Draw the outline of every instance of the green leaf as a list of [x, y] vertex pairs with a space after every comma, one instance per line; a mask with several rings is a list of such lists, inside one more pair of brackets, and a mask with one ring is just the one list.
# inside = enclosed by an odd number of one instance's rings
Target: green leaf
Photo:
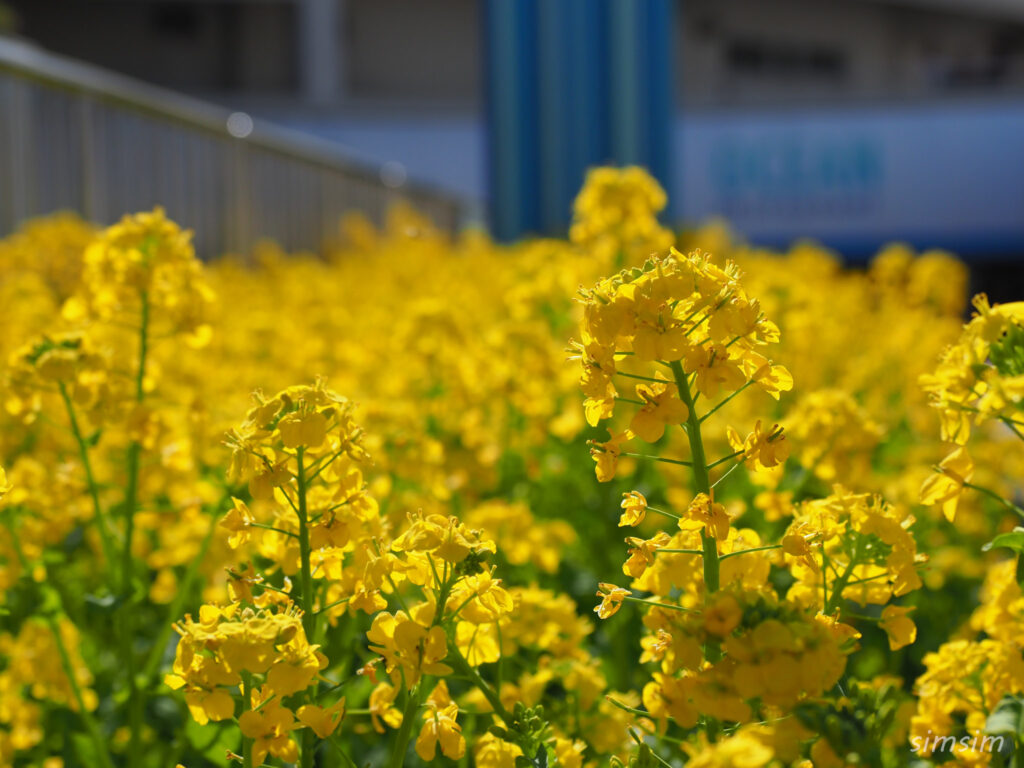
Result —
[[103, 764], [100, 756], [96, 751], [95, 745], [88, 735], [81, 733], [71, 733], [71, 739], [74, 750], [80, 759], [82, 765], [91, 766], [98, 766]]
[[226, 751], [241, 752], [240, 739], [237, 732], [220, 724], [209, 723], [203, 727], [189, 717], [185, 730], [185, 734], [189, 744], [194, 750], [216, 764], [222, 764]]
[[92, 616], [107, 617], [112, 616], [125, 601], [108, 592], [100, 594], [92, 593], [85, 595], [85, 602], [87, 610]]
[[1008, 735], [1015, 736], [1019, 734], [1022, 720], [1024, 716], [1024, 699], [1020, 696], [1008, 696], [1003, 698], [989, 716], [986, 722], [985, 733], [992, 735]]
[[1024, 552], [1024, 527], [1016, 527], [1012, 532], [1000, 534], [982, 547], [982, 551], [989, 551], [994, 548], [1004, 548], [1009, 549], [1018, 553]]
[[647, 744], [641, 743], [637, 752], [635, 760], [635, 764], [636, 768], [655, 768], [658, 762], [651, 749]]
[[55, 590], [44, 584], [40, 589], [40, 601], [37, 608], [38, 615], [45, 616], [58, 616], [64, 613], [62, 602], [60, 596]]
[[1002, 338], [993, 343], [990, 347], [989, 357], [999, 373], [1004, 376], [1016, 376], [1024, 374], [1024, 328], [1013, 323]]

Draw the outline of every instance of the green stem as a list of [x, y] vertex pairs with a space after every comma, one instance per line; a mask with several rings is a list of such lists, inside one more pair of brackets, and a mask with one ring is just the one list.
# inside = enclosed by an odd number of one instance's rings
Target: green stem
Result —
[[740, 458], [713, 483], [711, 487], [715, 488], [734, 472], [737, 468], [743, 464], [743, 460], [744, 459]]
[[121, 556], [121, 588], [124, 595], [129, 595], [132, 589], [133, 569], [133, 558], [132, 545], [134, 534], [134, 519], [138, 501], [137, 497], [138, 491], [139, 469], [141, 454], [141, 443], [133, 440], [129, 447], [127, 462], [127, 487], [124, 505], [125, 527], [125, 533]]
[[[328, 742], [334, 747], [338, 754], [343, 760], [346, 766], [350, 768], [359, 768], [352, 758], [347, 754], [337, 742], [335, 736], [332, 735]], [[349, 710], [351, 714], [355, 711]]]
[[770, 545], [735, 551], [722, 555], [719, 559], [720, 561], [741, 555], [755, 552], [779, 549], [783, 546], [780, 544], [776, 544], [774, 545]]
[[866, 615], [846, 612], [843, 616], [844, 620], [854, 619], [858, 620], [874, 622], [879, 622], [882, 620], [881, 617], [874, 617]]
[[106, 742], [98, 725], [85, 706], [84, 697], [80, 686], [75, 676], [75, 672], [71, 659], [60, 632], [59, 624], [53, 616], [47, 616], [46, 619], [52, 632], [63, 669], [68, 680], [78, 709], [78, 714], [92, 741], [95, 753], [104, 768], [113, 768], [113, 764], [107, 749]]
[[407, 702], [402, 714], [402, 722], [393, 746], [390, 764], [390, 768], [402, 768], [414, 726], [414, 718], [422, 704], [422, 692], [425, 687], [425, 678], [421, 680], [408, 694]]
[[[503, 642], [500, 619], [494, 622], [497, 638], [497, 643], [499, 651], [499, 656], [495, 665], [496, 684], [497, 690], [500, 691], [503, 684], [504, 674], [504, 655], [502, 651]], [[576, 704], [578, 708], [578, 699]]]
[[853, 586], [885, 578], [889, 578], [890, 574], [886, 572], [887, 573], [882, 573], [875, 576], [852, 580], [847, 583], [846, 587]]
[[308, 479], [307, 484], [310, 483], [316, 479], [338, 458], [344, 453], [344, 450], [340, 450], [335, 453], [330, 455], [326, 460], [322, 457], [315, 462], [309, 469], [317, 468], [315, 470]]
[[621, 371], [615, 371], [616, 375], [625, 377], [637, 380], [663, 384], [666, 380], [652, 377], [634, 374]]
[[816, 478], [815, 472], [832, 449], [838, 436], [838, 432], [830, 438], [828, 443], [825, 448], [804, 471], [798, 483], [791, 489], [792, 495], [792, 501], [795, 503], [801, 501], [804, 497], [804, 493], [808, 487]]
[[734, 459], [744, 454], [744, 450], [742, 449], [725, 456], [707, 465], [707, 469], [710, 470], [726, 462]]
[[[129, 696], [127, 704], [130, 728], [130, 739], [128, 757], [129, 766], [138, 765], [142, 757], [141, 740], [143, 724], [143, 707], [137, 678], [134, 645], [135, 613], [132, 599], [134, 574], [133, 569], [133, 544], [135, 519], [138, 503], [139, 470], [142, 446], [138, 440], [133, 440], [129, 447], [127, 462], [127, 483], [124, 506], [125, 526], [121, 568], [122, 584], [122, 593], [125, 599], [119, 619], [121, 652], [127, 678]], [[144, 384], [148, 351], [149, 303], [147, 294], [144, 290], [141, 294], [141, 315], [139, 331], [138, 366], [135, 383], [135, 401], [140, 404], [144, 398]]]
[[[710, 478], [701, 431], [701, 419], [697, 416], [694, 398], [691, 393], [690, 384], [679, 360], [670, 363], [680, 398], [689, 411], [685, 430], [690, 444], [692, 464], [692, 475], [696, 493], [712, 494]], [[702, 560], [706, 604], [718, 590], [720, 585], [719, 557], [717, 543], [714, 537], [710, 536], [702, 528], [701, 535], [703, 554]], [[710, 638], [705, 643], [704, 656], [709, 663], [714, 664], [722, 659], [721, 647], [718, 641]], [[713, 742], [717, 737], [720, 726], [716, 720], [708, 718], [706, 725], [708, 738]]]
[[624, 596], [622, 600], [639, 603], [648, 607], [656, 607], [691, 614], [700, 612], [685, 608], [681, 606], [672, 604], [659, 602], [630, 596]]
[[450, 644], [449, 661], [453, 662], [452, 666], [458, 672], [467, 677], [482, 694], [491, 706], [494, 714], [498, 716], [509, 728], [513, 727], [513, 718], [501, 702], [499, 694], [485, 681], [476, 669], [472, 667], [454, 644]]
[[[701, 432], [700, 420], [697, 416], [686, 376], [679, 361], [673, 361], [670, 365], [676, 380], [680, 398], [688, 408], [687, 433], [691, 451], [692, 461], [691, 468], [696, 493], [710, 494], [711, 490], [709, 474]], [[719, 559], [716, 540], [702, 530], [704, 576], [706, 599], [719, 590]], [[719, 657], [716, 647], [709, 661], [717, 661]]]
[[752, 379], [738, 389], [729, 395], [708, 411], [700, 418], [700, 422], [703, 422], [727, 404], [734, 398], [754, 383]]
[[604, 699], [620, 710], [642, 717], [650, 718], [651, 716], [649, 712], [637, 708], [631, 707], [609, 695], [605, 695]]
[[703, 556], [704, 550], [671, 548], [660, 548], [654, 551], [658, 554], [686, 554]]
[[[310, 539], [309, 534], [307, 500], [307, 480], [304, 467], [305, 447], [301, 445], [297, 450], [297, 471], [296, 475], [297, 489], [297, 514], [299, 522], [299, 539], [301, 570], [300, 601], [303, 614], [303, 626], [308, 642], [315, 643], [317, 616], [315, 610], [315, 597], [312, 576]], [[301, 768], [312, 768], [315, 749], [315, 734], [307, 727], [303, 732], [301, 742]]]
[[271, 525], [255, 522], [251, 522], [248, 526], [271, 531], [290, 538], [299, 538], [298, 535], [290, 531], [284, 530]]
[[1017, 425], [1020, 425], [1020, 422], [1016, 422], [1008, 417], [1000, 417], [1000, 419], [1019, 439], [1024, 440], [1024, 433], [1021, 432]]
[[160, 636], [152, 649], [143, 669], [142, 676], [149, 686], [157, 675], [162, 657], [173, 629], [173, 625], [181, 616], [186, 601], [190, 596], [195, 579], [213, 540], [220, 514], [216, 510], [212, 513], [208, 529], [197, 553], [190, 563], [179, 585], [168, 612], [168, 619], [163, 623]]
[[[843, 592], [847, 586], [860, 557], [861, 545], [861, 540], [858, 538], [849, 562], [843, 572], [833, 585], [831, 594], [824, 607], [823, 613], [827, 616], [832, 614], [837, 608], [842, 597]], [[826, 580], [826, 575], [823, 570], [823, 581]]]
[[622, 451], [619, 455], [645, 459], [681, 466], [692, 466], [691, 462], [661, 457], [654, 455]]
[[11, 513], [8, 509], [2, 516], [4, 524], [8, 531], [11, 541], [11, 545], [21, 566], [22, 570], [24, 576], [31, 578], [32, 570], [21, 546]]
[[1024, 519], [1024, 509], [1003, 497], [994, 491], [982, 486], [967, 482], [963, 482], [963, 486], [974, 490], [984, 494], [995, 500]]
[[456, 578], [449, 578], [449, 565], [447, 561], [444, 562], [444, 573], [443, 578], [438, 572], [436, 566], [432, 557], [428, 554], [427, 559], [436, 582], [438, 585], [438, 592], [436, 600], [437, 608], [431, 626], [440, 626], [445, 618], [444, 613], [449, 595]]
[[[124, 507], [125, 523], [125, 534], [122, 553], [122, 587], [125, 595], [130, 594], [133, 575], [132, 550], [134, 527], [134, 519], [138, 504], [139, 467], [142, 447], [138, 440], [133, 440], [129, 447], [127, 484]], [[145, 395], [144, 386], [148, 349], [149, 304], [147, 295], [144, 291], [141, 295], [141, 318], [139, 332], [139, 359], [135, 382], [135, 403], [142, 403]]]
[[631, 398], [616, 396], [615, 398], [616, 402], [620, 402], [643, 406], [648, 404], [644, 401], [638, 400]]
[[303, 623], [307, 638], [310, 643], [314, 642], [316, 622], [314, 607], [314, 598], [311, 563], [311, 549], [309, 533], [306, 491], [306, 479], [304, 469], [304, 447], [298, 447], [297, 452], [297, 462], [298, 466], [297, 479], [297, 500], [299, 527], [299, 540], [301, 567], [300, 601], [303, 612]]
[[[53, 635], [63, 668], [78, 707], [78, 713], [94, 745], [95, 751], [104, 768], [114, 768], [100, 728], [85, 706], [83, 694], [74, 674], [74, 670], [69, 654], [59, 630], [59, 624], [51, 614], [45, 618]], [[25, 576], [30, 577], [31, 569], [28, 561], [21, 547], [14, 526], [11, 515], [3, 515], [5, 525], [11, 538], [11, 543]], [[43, 589], [53, 596], [55, 602], [60, 606], [63, 613], [63, 603], [60, 593], [56, 590], [44, 585]]]
[[99, 499], [98, 489], [93, 473], [88, 451], [88, 446], [82, 434], [72, 401], [67, 391], [66, 386], [62, 380], [58, 385], [68, 416], [72, 432], [79, 448], [80, 458], [85, 474], [88, 488], [92, 501], [96, 526], [100, 536], [105, 562], [108, 569], [114, 568], [116, 559], [105, 513]]
[[[978, 408], [962, 404], [943, 401], [940, 405], [951, 409], [980, 414], [1004, 422], [1009, 426], [1013, 425], [1024, 426], [1024, 421], [1019, 421], [1004, 415], [994, 415], [990, 416]], [[970, 394], [976, 397], [980, 396], [973, 388]]]
[[[251, 696], [252, 685], [250, 673], [244, 672], [242, 676], [243, 686], [242, 685], [243, 705], [243, 711], [248, 710], [251, 706], [252, 701]], [[253, 768], [252, 755], [253, 740], [242, 734], [243, 764], [244, 768]]]
[[678, 521], [678, 520], [682, 519], [680, 515], [653, 507], [647, 506], [647, 511], [662, 515], [664, 516]]
[[317, 615], [324, 613], [332, 608], [342, 604], [347, 603], [350, 599], [350, 597], [345, 597], [323, 606], [316, 611]]
[[823, 603], [823, 612], [829, 601], [827, 579], [828, 571], [830, 566], [829, 559], [823, 545], [821, 549], [822, 561], [822, 581]]

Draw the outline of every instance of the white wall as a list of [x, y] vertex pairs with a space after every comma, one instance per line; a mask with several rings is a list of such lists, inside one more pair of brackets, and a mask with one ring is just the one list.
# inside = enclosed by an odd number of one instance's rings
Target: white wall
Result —
[[[723, 214], [750, 241], [782, 245], [802, 236], [817, 237], [849, 254], [868, 253], [887, 240], [907, 239], [922, 247], [941, 246], [964, 252], [1024, 250], [1024, 99], [1013, 102], [972, 102], [909, 106], [869, 106], [826, 109], [707, 111], [679, 115], [673, 133], [675, 164], [671, 193], [673, 219], [692, 222]], [[351, 118], [291, 124], [340, 143], [377, 162], [401, 162], [411, 176], [476, 199], [485, 199], [485, 135], [481, 119], [471, 114], [436, 117], [418, 115]]]
[[674, 179], [676, 211], [690, 222], [722, 214], [754, 242], [784, 243], [800, 235], [821, 238], [848, 252], [871, 250], [876, 243], [898, 238], [923, 246], [942, 246], [959, 250], [1024, 250], [1024, 100], [1015, 102], [845, 108], [832, 110], [754, 111], [694, 114], [678, 123], [674, 133], [676, 165]]

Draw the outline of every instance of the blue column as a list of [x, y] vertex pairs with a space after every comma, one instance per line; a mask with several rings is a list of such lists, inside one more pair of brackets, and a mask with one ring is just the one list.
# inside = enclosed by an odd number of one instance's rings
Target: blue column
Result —
[[511, 238], [521, 232], [538, 230], [540, 225], [537, 176], [540, 170], [537, 124], [538, 115], [536, 38], [537, 34], [537, 0], [486, 0], [484, 8], [485, 40], [485, 76], [490, 227], [501, 238]]
[[601, 164], [643, 164], [667, 187], [670, 177], [672, 95], [672, 0], [485, 0], [485, 90], [488, 142], [488, 183], [492, 230], [504, 241], [530, 233], [563, 233], [569, 221], [572, 201], [588, 167]]

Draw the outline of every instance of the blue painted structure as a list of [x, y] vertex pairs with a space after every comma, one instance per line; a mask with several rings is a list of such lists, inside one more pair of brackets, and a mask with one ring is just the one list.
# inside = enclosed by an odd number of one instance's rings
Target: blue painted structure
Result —
[[[670, 204], [666, 222], [692, 226], [715, 216], [725, 216], [739, 234], [754, 243], [782, 247], [800, 238], [812, 237], [855, 259], [870, 256], [887, 241], [902, 240], [920, 248], [943, 247], [966, 256], [1012, 258], [1024, 253], [1024, 98], [1012, 98], [908, 104], [861, 104], [826, 108], [705, 110], [673, 115], [669, 121], [673, 155]], [[294, 126], [359, 150], [376, 162], [395, 160], [405, 164], [411, 177], [425, 179], [477, 201], [487, 196], [487, 132], [480, 116], [466, 115], [427, 120], [418, 116], [362, 119], [349, 115], [330, 124], [295, 122]], [[571, 197], [582, 176], [562, 180], [560, 194]]]
[[1014, 257], [1024, 252], [1024, 101], [1017, 99], [967, 100], [925, 104], [880, 104], [825, 108], [734, 110], [691, 115], [675, 124], [674, 141], [680, 167], [676, 188], [682, 192], [683, 205], [675, 208], [674, 220], [695, 223], [720, 215], [752, 243], [782, 247], [801, 237], [817, 239], [850, 257], [868, 257], [884, 243], [899, 240], [921, 248], [939, 248], [988, 257]]
[[498, 238], [511, 239], [530, 233], [563, 232], [571, 216], [571, 203], [587, 167], [602, 164], [638, 164], [646, 166], [672, 194], [672, 10], [672, 0], [485, 0], [485, 87], [487, 134], [486, 158], [491, 227]]

